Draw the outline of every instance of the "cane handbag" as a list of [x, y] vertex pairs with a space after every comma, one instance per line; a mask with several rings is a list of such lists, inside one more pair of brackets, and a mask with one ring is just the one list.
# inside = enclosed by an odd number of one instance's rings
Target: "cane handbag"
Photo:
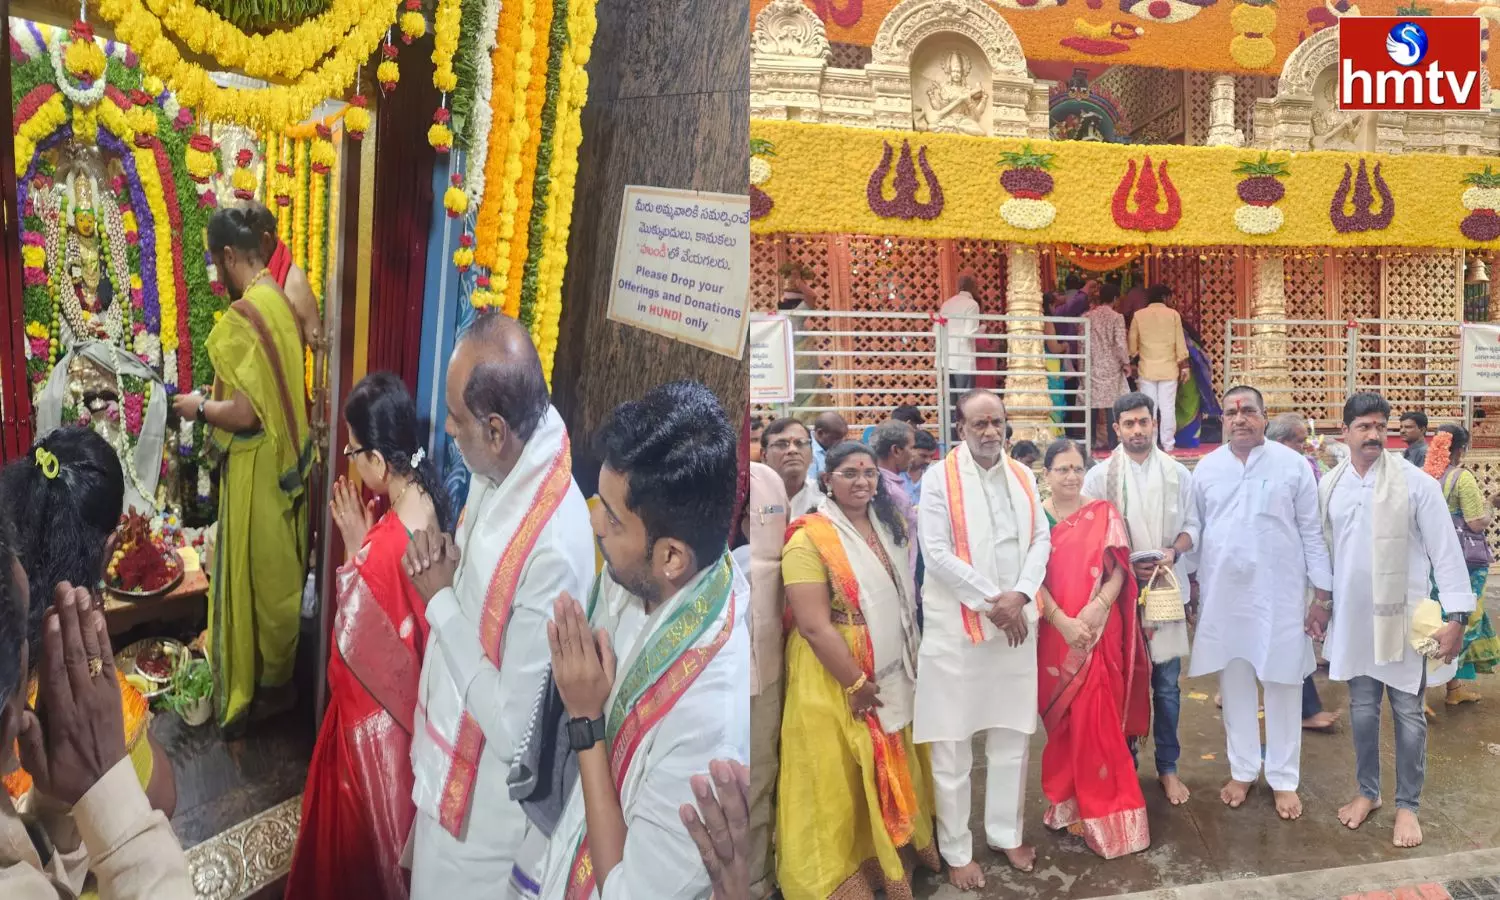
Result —
[[1139, 601], [1143, 608], [1143, 618], [1146, 623], [1167, 623], [1185, 621], [1186, 615], [1180, 587], [1171, 566], [1159, 565], [1155, 569], [1149, 582], [1141, 592]]
[[[1451, 514], [1455, 529], [1468, 569], [1488, 568], [1493, 562], [1493, 554], [1483, 533], [1471, 530], [1461, 512]], [[1449, 500], [1464, 469], [1455, 468], [1446, 473], [1442, 481], [1445, 500]]]

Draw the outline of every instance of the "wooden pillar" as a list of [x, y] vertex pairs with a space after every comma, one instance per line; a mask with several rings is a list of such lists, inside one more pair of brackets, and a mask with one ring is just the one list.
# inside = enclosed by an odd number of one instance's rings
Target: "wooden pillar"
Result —
[[[1050, 411], [1052, 403], [1047, 387], [1042, 322], [1017, 322], [1011, 324], [1007, 343], [1008, 353], [1014, 355], [1007, 361], [1006, 402], [1015, 440], [1031, 440], [1043, 446], [1055, 436]], [[1036, 247], [1012, 244], [1007, 247], [1007, 315], [1039, 317], [1043, 314], [1039, 259], [1039, 253]]]
[[636, 398], [658, 384], [682, 378], [695, 378], [711, 387], [736, 422], [746, 409], [748, 376], [745, 362], [606, 320], [623, 191], [627, 184], [748, 194], [749, 6], [742, 0], [697, 0], [693, 3], [643, 4], [626, 0], [601, 0], [597, 6], [598, 28], [589, 66], [589, 98], [582, 114], [583, 135], [564, 287], [564, 303], [553, 380], [555, 402], [573, 435], [575, 459], [586, 451], [588, 438], [618, 404]]

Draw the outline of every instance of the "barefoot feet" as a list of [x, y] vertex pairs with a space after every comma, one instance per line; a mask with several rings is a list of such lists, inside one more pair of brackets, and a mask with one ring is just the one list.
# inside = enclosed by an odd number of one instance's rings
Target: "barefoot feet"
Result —
[[985, 881], [980, 865], [976, 861], [972, 861], [968, 864], [960, 867], [950, 867], [949, 874], [950, 883], [959, 890], [968, 891], [979, 889], [985, 887]]
[[1224, 786], [1221, 791], [1221, 801], [1231, 808], [1238, 808], [1244, 803], [1250, 787], [1249, 783], [1238, 781], [1231, 779]]
[[1036, 851], [1034, 847], [1024, 844], [1017, 848], [1000, 850], [1008, 859], [1011, 866], [1022, 873], [1029, 873], [1033, 871], [1036, 858]]
[[1423, 837], [1417, 814], [1413, 811], [1405, 809], [1398, 809], [1395, 816], [1393, 835], [1393, 845], [1399, 848], [1413, 848], [1418, 846], [1422, 843]]
[[1300, 818], [1302, 811], [1302, 804], [1296, 791], [1273, 791], [1277, 814], [1284, 820], [1294, 820]]
[[1372, 800], [1361, 795], [1342, 807], [1338, 812], [1338, 818], [1345, 826], [1351, 829], [1358, 829], [1374, 811], [1382, 807], [1379, 799]]
[[1341, 712], [1322, 711], [1303, 720], [1301, 727], [1305, 730], [1323, 732], [1332, 732], [1341, 718]]
[[1159, 780], [1169, 802], [1174, 806], [1186, 803], [1190, 796], [1189, 790], [1176, 773], [1168, 773], [1159, 776]]

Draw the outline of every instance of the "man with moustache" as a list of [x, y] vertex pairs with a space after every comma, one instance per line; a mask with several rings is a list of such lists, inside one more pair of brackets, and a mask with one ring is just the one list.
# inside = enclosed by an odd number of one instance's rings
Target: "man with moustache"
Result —
[[931, 745], [939, 851], [950, 868], [950, 882], [963, 891], [984, 887], [985, 879], [974, 852], [970, 823], [973, 736], [984, 733], [986, 750], [985, 841], [1021, 872], [1032, 871], [1036, 851], [1022, 840], [1028, 745], [1037, 724], [1036, 592], [1042, 583], [1050, 550], [1050, 532], [1031, 471], [1005, 455], [1006, 412], [999, 396], [979, 388], [962, 396], [957, 404], [962, 443], [924, 475], [918, 518], [921, 550], [925, 564], [923, 640], [919, 651], [913, 741]]
[[[1453, 661], [1461, 651], [1468, 616], [1476, 607], [1465, 562], [1441, 488], [1432, 477], [1384, 449], [1391, 407], [1378, 393], [1359, 393], [1347, 399], [1343, 413], [1344, 438], [1352, 453], [1321, 481], [1319, 492], [1323, 528], [1333, 561], [1334, 597], [1314, 603], [1306, 614], [1307, 632], [1316, 639], [1325, 635], [1332, 679], [1348, 681], [1359, 794], [1339, 810], [1340, 821], [1356, 830], [1381, 803], [1380, 744], [1382, 693], [1389, 696], [1395, 723], [1396, 805], [1392, 843], [1399, 848], [1414, 848], [1423, 842], [1418, 813], [1424, 775], [1427, 730], [1422, 697], [1429, 680], [1441, 684], [1454, 674]], [[1411, 647], [1412, 617], [1429, 593], [1429, 571], [1437, 586], [1439, 601], [1447, 619], [1432, 636], [1437, 646], [1432, 662]]]
[[809, 473], [812, 443], [811, 436], [803, 423], [795, 418], [787, 417], [776, 420], [766, 427], [761, 435], [762, 461], [782, 478], [788, 501], [788, 521], [815, 510], [823, 495], [815, 480]]
[[[1228, 807], [1239, 808], [1263, 770], [1274, 793], [1277, 814], [1288, 821], [1300, 817], [1301, 684], [1315, 666], [1311, 641], [1304, 632], [1305, 595], [1310, 581], [1319, 602], [1329, 602], [1332, 583], [1327, 551], [1318, 520], [1317, 486], [1301, 454], [1265, 438], [1266, 416], [1262, 395], [1253, 387], [1237, 386], [1225, 393], [1223, 414], [1229, 441], [1205, 457], [1192, 475], [1192, 498], [1202, 528], [1198, 570], [1202, 604], [1188, 677], [1219, 673], [1230, 775], [1219, 796]], [[1263, 754], [1258, 719], [1257, 682], [1264, 693], [1265, 741]]]
[[[1136, 582], [1143, 588], [1149, 584], [1159, 564], [1171, 567], [1179, 585], [1186, 586], [1189, 568], [1183, 558], [1197, 543], [1199, 526], [1192, 498], [1192, 479], [1187, 467], [1156, 447], [1157, 410], [1153, 401], [1143, 393], [1129, 392], [1113, 404], [1114, 429], [1119, 441], [1107, 463], [1090, 468], [1081, 490], [1086, 498], [1107, 500], [1115, 506], [1126, 521], [1133, 551], [1161, 550], [1163, 558], [1159, 563], [1145, 562], [1134, 564]], [[1177, 806], [1189, 800], [1190, 792], [1178, 775], [1180, 699], [1179, 678], [1189, 644], [1186, 621], [1145, 624], [1151, 656], [1151, 687], [1153, 710], [1153, 736], [1158, 779], [1170, 803]]]
[[417, 813], [411, 844], [413, 899], [491, 896], [510, 883], [523, 893], [535, 893], [538, 866], [517, 863], [528, 819], [507, 789], [507, 776], [524, 738], [548, 665], [547, 627], [559, 593], [582, 596], [595, 572], [588, 507], [571, 476], [571, 451], [565, 426], [550, 402], [539, 358], [525, 327], [498, 312], [481, 313], [459, 341], [447, 368], [447, 429], [472, 474], [468, 500], [454, 539], [433, 531], [414, 534], [406, 555], [406, 569], [425, 600], [430, 633], [420, 678], [411, 752]]

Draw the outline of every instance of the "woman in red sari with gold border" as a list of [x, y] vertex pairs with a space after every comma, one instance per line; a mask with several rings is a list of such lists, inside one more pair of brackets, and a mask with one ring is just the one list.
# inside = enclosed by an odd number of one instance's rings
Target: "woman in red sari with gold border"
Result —
[[348, 897], [391, 900], [408, 897], [408, 876], [399, 863], [414, 819], [410, 746], [422, 658], [428, 633], [424, 602], [401, 566], [410, 533], [436, 525], [444, 530], [453, 528], [448, 500], [434, 466], [421, 447], [415, 406], [403, 382], [391, 373], [375, 373], [356, 384], [345, 405], [350, 442], [343, 452], [365, 486], [389, 500], [389, 510], [377, 521], [354, 487], [343, 479], [336, 485], [332, 513], [350, 557], [337, 573], [337, 604], [327, 676], [330, 700], [315, 747], [304, 794], [302, 820], [286, 893], [291, 900]]
[[1085, 470], [1084, 455], [1077, 443], [1064, 439], [1049, 445], [1044, 458], [1045, 477], [1052, 494], [1043, 505], [1052, 526], [1052, 544], [1041, 607], [1045, 618], [1038, 630], [1039, 707], [1048, 736], [1042, 759], [1042, 787], [1050, 803], [1044, 819], [1046, 826], [1082, 836], [1094, 852], [1106, 859], [1144, 850], [1150, 842], [1144, 799], [1126, 737], [1145, 735], [1150, 723], [1149, 657], [1137, 618], [1136, 587], [1129, 563], [1130, 543], [1123, 519], [1108, 501], [1085, 501], [1080, 495]]

